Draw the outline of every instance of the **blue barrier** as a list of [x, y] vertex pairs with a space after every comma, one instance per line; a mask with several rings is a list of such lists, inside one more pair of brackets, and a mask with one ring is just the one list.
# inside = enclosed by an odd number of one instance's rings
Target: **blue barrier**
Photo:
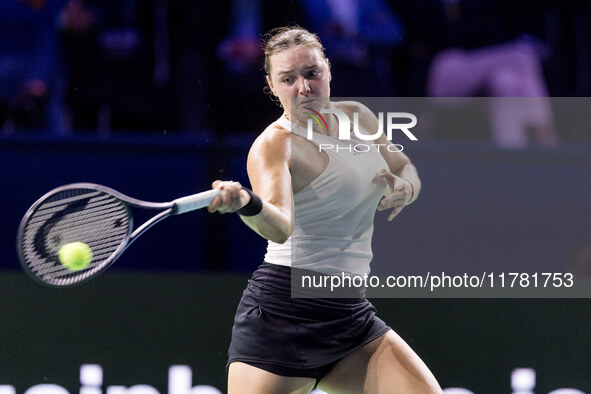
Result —
[[[458, 270], [488, 266], [507, 269], [519, 261], [535, 262], [542, 269], [563, 269], [569, 262], [570, 253], [581, 243], [591, 241], [591, 222], [587, 205], [591, 198], [591, 147], [569, 146], [554, 150], [537, 150], [509, 151], [496, 149], [486, 144], [420, 142], [405, 149], [418, 168], [423, 182], [422, 196], [393, 223], [385, 224], [385, 216], [378, 214], [375, 239], [376, 271], [391, 272], [391, 262], [401, 274], [408, 266], [426, 268], [450, 264]], [[245, 168], [247, 152], [256, 135], [246, 134], [220, 137], [211, 134], [115, 136], [105, 139], [90, 134], [64, 139], [56, 139], [27, 135], [0, 139], [0, 268], [18, 268], [14, 241], [20, 218], [34, 201], [49, 190], [60, 185], [80, 181], [101, 183], [136, 198], [152, 201], [166, 201], [209, 188], [214, 179], [232, 179], [248, 184]], [[211, 269], [250, 272], [262, 261], [266, 242], [245, 226], [236, 215], [210, 215], [201, 211], [167, 220], [145, 234], [130, 248], [115, 266], [122, 269], [191, 270]]]

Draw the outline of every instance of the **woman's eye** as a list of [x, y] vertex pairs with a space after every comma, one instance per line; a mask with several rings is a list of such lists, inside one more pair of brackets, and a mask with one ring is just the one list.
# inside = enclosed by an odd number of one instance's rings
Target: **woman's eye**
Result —
[[293, 79], [290, 77], [287, 77], [283, 78], [282, 82], [285, 83], [289, 84], [293, 82]]
[[311, 71], [308, 73], [308, 77], [311, 78], [316, 78], [319, 74], [319, 72], [317, 71]]

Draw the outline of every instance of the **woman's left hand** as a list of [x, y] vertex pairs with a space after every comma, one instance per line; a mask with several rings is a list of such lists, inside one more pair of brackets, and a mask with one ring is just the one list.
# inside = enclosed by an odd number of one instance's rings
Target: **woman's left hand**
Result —
[[412, 197], [412, 186], [409, 181], [395, 175], [388, 171], [383, 169], [374, 179], [374, 183], [383, 182], [387, 184], [389, 190], [385, 196], [378, 205], [377, 210], [382, 211], [392, 209], [392, 210], [387, 219], [389, 221], [393, 220], [402, 210], [405, 207]]

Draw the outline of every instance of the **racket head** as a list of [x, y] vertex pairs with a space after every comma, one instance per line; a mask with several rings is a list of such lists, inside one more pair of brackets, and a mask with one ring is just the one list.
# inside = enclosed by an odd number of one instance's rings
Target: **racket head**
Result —
[[[117, 192], [104, 186], [88, 183], [77, 183], [56, 188], [43, 196], [31, 206], [24, 216], [19, 226], [17, 238], [17, 251], [20, 262], [26, 273], [36, 280], [44, 284], [57, 287], [70, 286], [91, 279], [105, 270], [118, 258], [128, 245], [133, 225], [133, 219], [127, 203], [117, 196]], [[61, 264], [58, 255], [61, 246], [73, 242], [82, 242], [88, 245], [92, 251], [92, 260], [88, 266], [79, 270], [71, 270]]]

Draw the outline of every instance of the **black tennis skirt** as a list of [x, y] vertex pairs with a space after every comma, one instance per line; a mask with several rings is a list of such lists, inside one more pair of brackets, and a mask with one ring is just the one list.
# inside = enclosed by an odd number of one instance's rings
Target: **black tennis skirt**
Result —
[[228, 364], [237, 361], [243, 362], [282, 376], [309, 377], [319, 380], [341, 359], [387, 332], [390, 328], [376, 316], [376, 308], [365, 298], [343, 299], [321, 298], [291, 298], [291, 268], [264, 262], [254, 273], [242, 295], [233, 325]]

